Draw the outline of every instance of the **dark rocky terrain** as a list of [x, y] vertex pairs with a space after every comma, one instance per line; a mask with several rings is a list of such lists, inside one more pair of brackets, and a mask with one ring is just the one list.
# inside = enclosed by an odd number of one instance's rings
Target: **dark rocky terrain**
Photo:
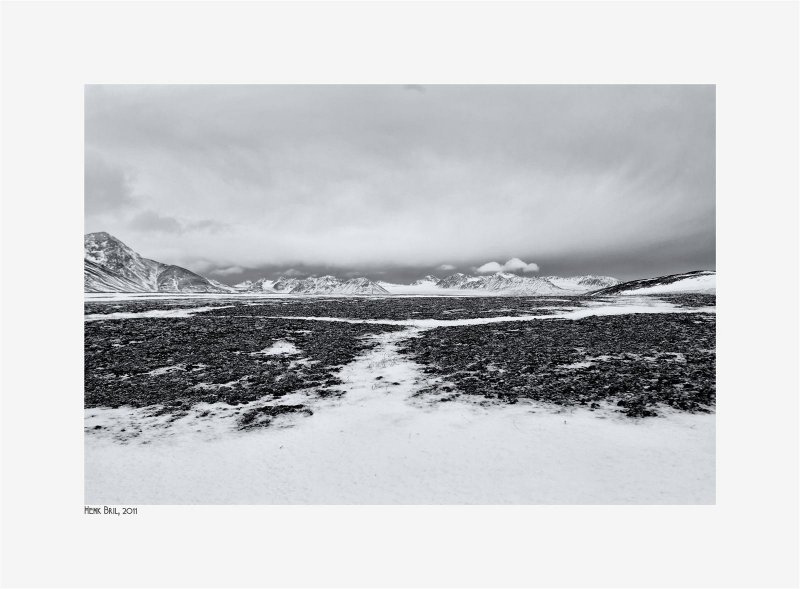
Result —
[[85, 314], [104, 314], [120, 312], [141, 312], [150, 310], [232, 305], [236, 307], [209, 311], [203, 314], [214, 316], [296, 316], [402, 320], [411, 319], [462, 319], [475, 317], [537, 315], [556, 312], [551, 307], [573, 307], [582, 304], [578, 298], [512, 297], [397, 297], [389, 299], [384, 297], [280, 298], [247, 298], [242, 296], [212, 300], [194, 299], [139, 300], [120, 302], [86, 302]]
[[[238, 405], [265, 398], [277, 400], [292, 392], [309, 389], [322, 396], [342, 393], [335, 387], [341, 383], [333, 372], [348, 363], [369, 344], [362, 339], [366, 335], [389, 330], [393, 327], [340, 323], [315, 323], [312, 331], [292, 320], [270, 320], [259, 317], [198, 316], [187, 318], [165, 319], [131, 319], [87, 322], [85, 326], [85, 407], [156, 407], [166, 412], [180, 413], [200, 402]], [[289, 342], [300, 351], [295, 355], [267, 355], [259, 353], [277, 340]], [[245, 416], [244, 425], [252, 426], [253, 418]]]
[[[179, 415], [200, 402], [237, 406], [266, 398], [279, 404], [249, 409], [239, 419], [242, 430], [269, 424], [275, 416], [285, 413], [310, 414], [313, 409], [299, 402], [280, 402], [288, 394], [305, 390], [312, 398], [344, 394], [336, 372], [376, 342], [367, 336], [406, 328], [396, 325], [295, 320], [291, 317], [331, 317], [380, 320], [433, 319], [445, 320], [501, 316], [544, 315], [586, 304], [586, 300], [531, 297], [490, 297], [472, 298], [416, 297], [412, 298], [216, 299], [192, 300], [182, 299], [87, 302], [84, 309], [88, 315], [213, 306], [217, 308], [185, 318], [132, 318], [85, 322], [85, 407], [131, 406]], [[630, 417], [654, 416], [662, 406], [691, 412], [713, 410], [715, 401], [715, 315], [708, 313], [656, 313], [498, 323], [430, 328], [402, 342], [399, 352], [420, 365], [428, 378], [417, 395], [431, 400], [476, 399], [489, 403], [515, 403], [525, 398], [561, 406], [613, 406]], [[714, 306], [713, 295], [677, 295], [668, 298], [670, 303], [691, 308]], [[297, 353], [271, 356], [262, 352], [278, 340], [296, 347]]]
[[628, 416], [641, 417], [656, 415], [656, 406], [663, 405], [686, 411], [711, 411], [715, 402], [715, 317], [711, 314], [641, 314], [584, 318], [580, 320], [555, 320], [441, 328], [423, 332], [420, 337], [409, 339], [402, 351], [424, 365], [426, 374], [441, 381], [420, 391], [420, 395], [437, 394], [442, 401], [465, 395], [514, 403], [523, 398], [565, 406], [580, 405], [597, 408], [603, 403], [612, 403]]

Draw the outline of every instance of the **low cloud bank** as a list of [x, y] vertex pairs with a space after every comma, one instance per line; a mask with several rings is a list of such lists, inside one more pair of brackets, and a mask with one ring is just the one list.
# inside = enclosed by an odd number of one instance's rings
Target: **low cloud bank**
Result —
[[502, 265], [494, 261], [486, 263], [477, 268], [476, 271], [480, 273], [511, 272], [519, 272], [521, 271], [527, 273], [539, 271], [539, 266], [534, 263], [527, 263], [518, 258], [511, 258]]
[[235, 275], [240, 274], [245, 271], [243, 267], [237, 266], [232, 266], [226, 268], [216, 269], [211, 272], [216, 275], [223, 276]]

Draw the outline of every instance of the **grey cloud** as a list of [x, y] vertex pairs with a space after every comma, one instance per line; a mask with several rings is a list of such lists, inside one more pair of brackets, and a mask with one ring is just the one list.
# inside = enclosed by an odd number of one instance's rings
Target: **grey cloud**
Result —
[[180, 222], [173, 217], [165, 216], [151, 210], [147, 210], [137, 214], [130, 220], [128, 224], [131, 229], [138, 230], [151, 231], [157, 233], [167, 233], [178, 234], [183, 232], [183, 228]]
[[87, 150], [85, 156], [84, 176], [85, 194], [85, 209], [88, 213], [95, 214], [113, 211], [118, 212], [135, 205], [132, 190], [132, 175], [130, 171], [124, 170], [121, 166], [112, 164], [104, 159], [95, 150]]
[[[129, 189], [144, 209], [176, 220], [182, 229], [180, 249], [166, 231], [137, 224], [135, 232], [157, 253], [201, 256], [219, 266], [238, 265], [248, 268], [331, 267], [367, 272], [385, 268], [416, 268], [427, 273], [445, 261], [462, 269], [481, 265], [488, 260], [535, 259], [545, 274], [582, 267], [599, 274], [612, 267], [617, 274], [657, 273], [676, 264], [713, 268], [715, 224], [714, 86], [428, 86], [424, 98], [391, 86], [88, 86], [86, 93], [86, 147], [116, 168], [132, 170]], [[111, 231], [124, 224], [126, 200], [109, 207], [93, 197], [104, 183], [90, 181], [87, 167], [87, 226]]]
[[215, 269], [211, 271], [211, 274], [222, 276], [238, 275], [244, 273], [244, 268], [237, 266], [231, 266], [231, 267]]
[[207, 230], [212, 233], [216, 233], [228, 229], [230, 225], [209, 219], [203, 219], [205, 220], [183, 222], [184, 230]]
[[145, 232], [183, 234], [187, 232], [194, 232], [217, 233], [228, 228], [227, 224], [211, 220], [189, 221], [167, 215], [163, 215], [152, 210], [145, 210], [135, 214], [128, 222], [128, 228]]

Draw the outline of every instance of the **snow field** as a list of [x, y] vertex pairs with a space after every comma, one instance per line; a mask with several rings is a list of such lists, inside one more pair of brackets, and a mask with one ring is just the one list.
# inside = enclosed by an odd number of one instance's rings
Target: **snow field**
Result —
[[[339, 371], [344, 396], [312, 402], [313, 416], [291, 416], [263, 430], [236, 432], [233, 419], [207, 419], [200, 428], [196, 417], [212, 409], [232, 416], [231, 408], [193, 407], [192, 414], [161, 428], [163, 434], [122, 444], [107, 435], [86, 435], [86, 503], [193, 504], [353, 503], [384, 504], [520, 503], [525, 504], [664, 504], [713, 503], [715, 499], [715, 416], [669, 412], [663, 417], [640, 420], [622, 417], [610, 410], [559, 410], [532, 403], [504, 405], [456, 401], [437, 403], [412, 396], [426, 380], [418, 365], [398, 352], [399, 343], [429, 327], [411, 324], [408, 329], [371, 336], [377, 344]], [[131, 409], [87, 409], [87, 427], [115, 418], [123, 421]], [[308, 403], [309, 397], [300, 392], [280, 400], [280, 404]]]

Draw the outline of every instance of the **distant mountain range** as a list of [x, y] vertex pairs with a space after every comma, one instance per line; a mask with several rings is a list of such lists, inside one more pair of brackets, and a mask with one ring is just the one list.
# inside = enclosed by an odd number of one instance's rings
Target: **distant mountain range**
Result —
[[282, 277], [274, 281], [263, 278], [256, 281], [246, 281], [235, 285], [236, 292], [249, 293], [300, 294], [339, 294], [343, 295], [366, 294], [391, 294], [378, 284], [366, 278], [355, 278], [344, 281], [338, 279], [333, 276], [327, 275], [318, 278], [314, 277], [304, 279], [288, 278]]
[[708, 292], [715, 288], [715, 273], [701, 271], [622, 283], [614, 278], [605, 276], [533, 277], [501, 272], [478, 276], [458, 273], [442, 278], [429, 275], [410, 284], [397, 284], [386, 282], [375, 282], [364, 277], [341, 280], [331, 275], [301, 279], [286, 277], [270, 280], [266, 278], [242, 282], [232, 287], [202, 276], [184, 268], [144, 258], [119, 240], [105, 232], [85, 234], [84, 243], [84, 291], [92, 293], [116, 292], [125, 293], [241, 293], [319, 295], [466, 294], [495, 294], [552, 296], [622, 294], [639, 294], [673, 292]]
[[[438, 289], [447, 289], [493, 291], [521, 295], [558, 295], [581, 294], [600, 288], [616, 285], [620, 282], [616, 278], [601, 276], [578, 276], [565, 278], [556, 276], [538, 277], [521, 276], [511, 273], [498, 272], [490, 275], [474, 276], [461, 273], [454, 274], [441, 279], [430, 276], [411, 285], [431, 287]], [[399, 285], [386, 285], [381, 283], [388, 291]]]
[[459, 273], [440, 279], [431, 275], [427, 276], [408, 285], [385, 282], [375, 282], [363, 277], [342, 281], [332, 276], [302, 279], [283, 278], [273, 281], [263, 278], [256, 281], [245, 281], [234, 286], [238, 291], [247, 293], [310, 294], [440, 294], [456, 291], [472, 291], [475, 295], [482, 291], [489, 291], [501, 294], [532, 295], [560, 295], [581, 294], [600, 288], [618, 284], [619, 280], [609, 277], [585, 276], [566, 278], [552, 276], [543, 278], [535, 277], [524, 277], [509, 273], [499, 273], [483, 276], [475, 276]]

